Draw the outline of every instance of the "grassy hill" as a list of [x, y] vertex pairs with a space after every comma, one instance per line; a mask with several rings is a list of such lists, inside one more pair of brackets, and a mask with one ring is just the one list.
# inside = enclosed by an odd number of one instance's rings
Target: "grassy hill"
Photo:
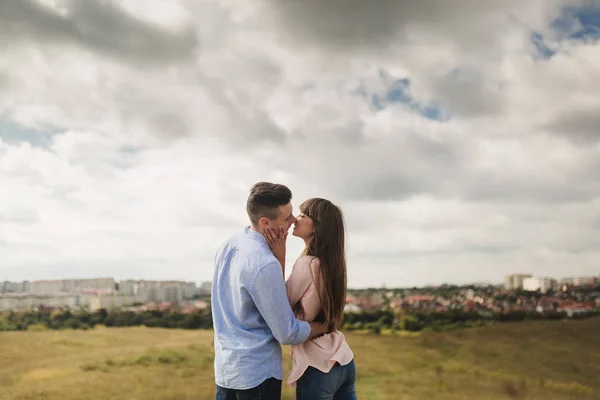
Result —
[[[584, 321], [501, 324], [484, 328], [442, 333], [426, 333], [411, 337], [391, 335], [376, 336], [356, 333], [346, 335], [357, 357], [359, 398], [364, 400], [431, 399], [600, 399], [600, 318]], [[89, 331], [13, 332], [0, 334], [0, 400], [104, 399], [184, 400], [214, 398], [212, 332], [137, 328], [110, 329], [101, 328]], [[284, 348], [286, 371], [290, 367], [289, 348]], [[285, 388], [284, 399], [294, 399], [293, 391]]]

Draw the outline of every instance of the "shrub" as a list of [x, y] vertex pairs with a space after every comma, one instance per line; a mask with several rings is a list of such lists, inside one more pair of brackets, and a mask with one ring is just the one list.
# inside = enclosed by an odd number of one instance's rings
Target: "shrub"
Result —
[[37, 332], [47, 331], [49, 330], [48, 327], [42, 324], [31, 324], [33, 325], [29, 325], [27, 328], [28, 331]]

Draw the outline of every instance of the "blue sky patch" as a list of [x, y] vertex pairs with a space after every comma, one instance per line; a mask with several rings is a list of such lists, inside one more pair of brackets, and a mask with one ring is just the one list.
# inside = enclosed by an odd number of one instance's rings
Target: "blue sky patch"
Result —
[[119, 147], [119, 153], [123, 155], [135, 155], [142, 151], [143, 149], [142, 147], [126, 145]]
[[[593, 4], [590, 2], [583, 6], [577, 7], [564, 7], [560, 16], [553, 21], [551, 26], [555, 40], [595, 41], [600, 39], [600, 5]], [[556, 53], [549, 43], [549, 38], [537, 32], [531, 32], [531, 41], [537, 52], [534, 57], [538, 59], [551, 59]]]
[[431, 120], [446, 121], [450, 119], [450, 115], [440, 105], [433, 103], [426, 103], [416, 100], [413, 96], [410, 89], [411, 83], [410, 79], [406, 78], [397, 79], [388, 74], [386, 71], [380, 71], [379, 75], [384, 84], [385, 89], [376, 93], [368, 94], [364, 88], [359, 89], [357, 93], [368, 98], [369, 102], [376, 111], [380, 111], [397, 104], [402, 104], [407, 106], [412, 110], [418, 112], [423, 116]]
[[600, 5], [589, 2], [585, 5], [581, 7], [565, 7], [560, 15], [552, 24], [553, 30], [557, 32], [559, 36], [566, 39], [581, 40], [596, 40], [600, 39]]
[[2, 119], [0, 117], [0, 137], [3, 142], [11, 144], [18, 144], [25, 141], [35, 147], [48, 147], [50, 144], [51, 136], [51, 132], [43, 132], [37, 129], [29, 128], [8, 120]]
[[546, 59], [550, 59], [552, 57], [556, 54], [556, 50], [551, 49], [548, 45], [544, 36], [536, 32], [532, 32], [531, 37], [531, 41], [537, 51], [536, 58]]

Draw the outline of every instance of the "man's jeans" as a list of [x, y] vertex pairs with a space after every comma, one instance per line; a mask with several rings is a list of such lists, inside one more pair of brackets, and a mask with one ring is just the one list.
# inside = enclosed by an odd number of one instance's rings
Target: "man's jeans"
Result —
[[282, 381], [274, 378], [271, 378], [266, 380], [258, 386], [254, 388], [245, 390], [238, 390], [223, 388], [217, 385], [216, 400], [281, 400]]
[[337, 363], [328, 373], [324, 373], [312, 367], [308, 367], [304, 374], [297, 382], [296, 395], [296, 400], [312, 400], [316, 399], [327, 400], [357, 400], [355, 384], [356, 378], [356, 370], [354, 360], [349, 363], [349, 364], [342, 366]]

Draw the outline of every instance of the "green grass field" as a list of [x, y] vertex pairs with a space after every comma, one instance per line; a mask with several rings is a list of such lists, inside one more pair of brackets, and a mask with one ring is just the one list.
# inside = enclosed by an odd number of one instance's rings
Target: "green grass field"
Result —
[[[410, 337], [390, 334], [379, 336], [356, 333], [346, 335], [356, 355], [359, 398], [364, 400], [435, 399], [600, 399], [600, 318], [584, 321], [556, 322], [535, 322], [519, 324], [499, 324], [490, 327], [443, 333], [427, 333]], [[89, 331], [13, 332], [0, 334], [0, 400], [61, 400], [104, 399], [185, 400], [214, 398], [212, 332], [138, 328], [107, 329], [99, 328]], [[290, 367], [289, 348], [284, 347], [286, 371]], [[293, 390], [284, 388], [284, 399], [294, 399]]]

